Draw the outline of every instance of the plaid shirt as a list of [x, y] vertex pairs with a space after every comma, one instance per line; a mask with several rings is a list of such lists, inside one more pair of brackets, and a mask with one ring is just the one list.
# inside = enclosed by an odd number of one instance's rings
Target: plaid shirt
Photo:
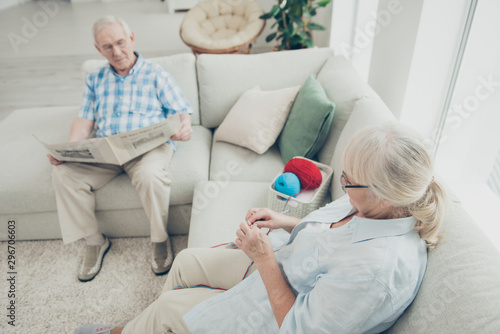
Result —
[[158, 123], [177, 113], [192, 113], [192, 108], [184, 95], [170, 74], [157, 64], [143, 59], [141, 55], [136, 53], [138, 59], [128, 75], [124, 76], [118, 76], [109, 64], [86, 77], [82, 104], [78, 117], [94, 121], [96, 126], [96, 137], [104, 137], [137, 129]]

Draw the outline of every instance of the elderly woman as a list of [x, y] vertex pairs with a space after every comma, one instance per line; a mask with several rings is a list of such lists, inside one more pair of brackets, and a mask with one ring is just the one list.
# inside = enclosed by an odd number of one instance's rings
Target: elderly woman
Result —
[[[235, 243], [242, 250], [220, 249], [188, 249], [181, 252], [176, 259], [161, 296], [142, 313], [123, 328], [83, 326], [75, 333], [293, 333], [376, 333], [384, 331], [394, 323], [415, 298], [425, 273], [428, 249], [436, 245], [444, 208], [445, 196], [443, 189], [433, 175], [432, 159], [424, 144], [408, 129], [398, 124], [381, 127], [372, 127], [359, 131], [350, 142], [343, 156], [344, 169], [340, 176], [345, 196], [310, 214], [301, 220], [263, 208], [250, 209], [237, 231]], [[272, 233], [268, 235], [260, 228], [281, 229], [291, 232], [288, 241], [278, 247], [272, 245]]]

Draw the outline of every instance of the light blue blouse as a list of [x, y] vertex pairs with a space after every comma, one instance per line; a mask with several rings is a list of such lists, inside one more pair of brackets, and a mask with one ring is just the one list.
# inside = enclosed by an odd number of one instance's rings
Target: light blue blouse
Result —
[[354, 216], [350, 222], [338, 228], [330, 229], [330, 224], [339, 221], [354, 211], [346, 196], [306, 216], [293, 230], [288, 241], [274, 252], [284, 276], [296, 295], [296, 300], [279, 329], [273, 314], [262, 279], [257, 271], [233, 288], [196, 306], [185, 315], [184, 319], [192, 333], [232, 333], [379, 333], [390, 327], [414, 299], [424, 276], [427, 260], [427, 252], [425, 243], [414, 228], [416, 221], [413, 217], [389, 220], [374, 220]]

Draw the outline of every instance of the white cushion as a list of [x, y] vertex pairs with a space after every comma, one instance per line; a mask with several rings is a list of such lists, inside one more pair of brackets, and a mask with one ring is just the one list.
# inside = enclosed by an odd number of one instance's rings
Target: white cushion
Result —
[[276, 176], [283, 169], [284, 165], [279, 151], [277, 145], [273, 145], [268, 151], [263, 154], [258, 154], [246, 148], [223, 142], [213, 142], [210, 164], [210, 180], [235, 181], [247, 181], [258, 182], [262, 181], [271, 182]]
[[357, 101], [351, 115], [341, 133], [334, 152], [331, 164], [334, 174], [331, 191], [332, 199], [335, 200], [344, 195], [339, 178], [343, 169], [342, 158], [345, 150], [352, 136], [359, 130], [371, 125], [379, 125], [396, 120], [395, 116], [392, 113], [380, 99], [375, 97], [376, 98], [363, 98]]
[[[193, 126], [193, 137], [188, 141], [182, 141], [176, 142], [177, 148], [169, 168], [169, 172], [172, 183], [171, 187], [170, 206], [187, 204], [191, 203], [194, 189], [197, 182], [208, 179], [208, 173], [210, 157], [210, 145], [212, 138], [211, 131], [201, 126]], [[120, 174], [105, 186], [96, 191], [96, 210], [118, 210], [126, 208], [141, 208], [142, 206], [136, 191], [129, 178], [126, 174]]]
[[247, 148], [261, 155], [268, 150], [270, 146], [274, 144], [283, 127], [290, 112], [291, 107], [301, 86], [297, 86], [271, 91], [262, 91], [258, 86], [244, 92], [227, 115], [222, 123], [216, 131], [214, 137], [216, 141], [223, 141]]
[[267, 200], [267, 193], [269, 185], [267, 182], [237, 182], [225, 183], [211, 181], [198, 183], [195, 189], [192, 207], [191, 219], [188, 243], [188, 247], [211, 247], [225, 243], [233, 242], [236, 238], [235, 233], [239, 224], [243, 221], [248, 210], [255, 207], [265, 207]]
[[302, 85], [311, 73], [318, 73], [327, 58], [333, 54], [333, 50], [328, 48], [310, 49], [243, 55], [224, 55], [202, 54], [197, 57], [197, 68], [200, 98], [200, 108], [203, 114], [201, 119], [202, 125], [211, 128], [219, 126], [226, 115], [242, 94], [247, 90], [258, 85], [264, 90], [273, 90], [298, 85]]
[[208, 0], [200, 3], [187, 12], [181, 25], [181, 34], [183, 39], [186, 43], [202, 49], [211, 50], [225, 50], [248, 43], [258, 36], [264, 27], [265, 21], [259, 18], [265, 12], [257, 2], [250, 0], [230, 1]]
[[[42, 140], [51, 143], [63, 142], [67, 141], [71, 123], [77, 115], [78, 106], [16, 110], [0, 123], [0, 139], [9, 145], [0, 145], [0, 154], [5, 157], [9, 157], [9, 163], [1, 164], [0, 169], [2, 175], [9, 175], [0, 180], [0, 212], [13, 214], [56, 211], [56, 206], [54, 192], [51, 180], [52, 167], [46, 157], [47, 151], [32, 135], [34, 134]], [[201, 126], [193, 126], [193, 136], [191, 140], [177, 143], [177, 149], [170, 167], [170, 171], [172, 182], [172, 188], [170, 205], [179, 205], [191, 203], [194, 186], [198, 181], [208, 179], [210, 149], [212, 138], [211, 131]], [[126, 173], [115, 178], [106, 186], [96, 191], [97, 210], [120, 210], [142, 208], [141, 202]]]

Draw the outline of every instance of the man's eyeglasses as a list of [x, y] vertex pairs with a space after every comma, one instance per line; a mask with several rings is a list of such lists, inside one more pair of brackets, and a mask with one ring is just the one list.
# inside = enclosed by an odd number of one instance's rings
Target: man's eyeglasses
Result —
[[126, 47], [127, 45], [127, 40], [123, 39], [120, 39], [120, 40], [113, 44], [105, 44], [104, 46], [100, 47], [101, 51], [105, 53], [111, 53], [113, 50], [113, 45], [120, 49], [122, 49]]
[[345, 193], [347, 188], [368, 188], [368, 186], [364, 185], [355, 185], [351, 184], [344, 171], [343, 170], [340, 179], [342, 189]]

